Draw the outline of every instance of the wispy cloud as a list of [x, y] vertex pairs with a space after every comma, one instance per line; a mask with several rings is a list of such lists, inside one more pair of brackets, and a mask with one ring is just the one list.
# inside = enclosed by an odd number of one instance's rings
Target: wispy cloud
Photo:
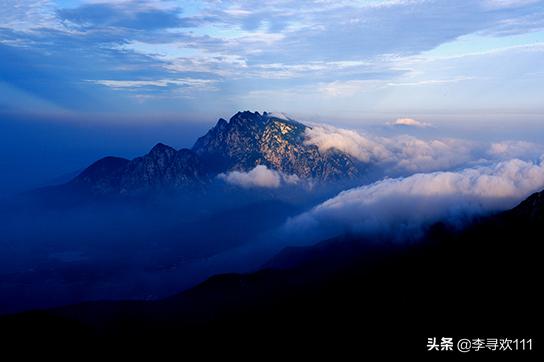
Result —
[[58, 18], [56, 14], [56, 9], [53, 2], [49, 0], [26, 1], [22, 0], [5, 0], [0, 3], [0, 27], [20, 31], [30, 31], [34, 29], [46, 28], [59, 29], [63, 28], [62, 22]]
[[217, 82], [215, 80], [203, 79], [183, 78], [181, 79], [168, 79], [146, 80], [89, 80], [89, 82], [106, 86], [111, 88], [118, 89], [149, 87], [167, 87], [172, 85], [179, 86], [185, 86], [200, 89], [206, 89], [208, 90], [213, 89], [213, 84]]
[[[403, 0], [360, 2], [315, 0], [301, 3], [293, 0], [268, 2], [252, 1], [202, 1], [181, 3], [174, 1], [82, 1], [68, 5], [44, 0], [33, 2], [9, 0], [0, 3], [0, 41], [3, 73], [19, 72], [20, 76], [7, 79], [11, 85], [52, 101], [69, 103], [74, 88], [111, 100], [112, 94], [101, 94], [94, 85], [107, 85], [111, 90], [148, 87], [162, 93], [169, 87], [189, 85], [176, 83], [175, 79], [215, 79], [214, 87], [208, 87], [211, 102], [232, 103], [229, 97], [245, 100], [249, 96], [262, 107], [289, 94], [320, 100], [318, 107], [323, 110], [334, 105], [326, 98], [344, 99], [341, 108], [365, 107], [376, 105], [404, 107], [409, 97], [399, 89], [408, 88], [413, 97], [432, 105], [453, 109], [433, 88], [445, 87], [457, 95], [446, 98], [458, 106], [465, 101], [463, 94], [472, 99], [471, 91], [485, 88], [494, 89], [492, 103], [500, 107], [506, 97], [504, 89], [500, 94], [494, 83], [505, 77], [515, 83], [515, 76], [505, 64], [512, 64], [512, 69], [538, 69], [538, 56], [525, 50], [495, 54], [487, 46], [478, 57], [487, 57], [484, 68], [468, 56], [477, 46], [467, 50], [456, 40], [469, 34], [477, 34], [480, 42], [516, 34], [538, 33], [544, 30], [544, 7], [541, 1], [475, 1]], [[509, 98], [518, 107], [536, 107], [533, 97], [536, 85], [523, 84], [516, 89], [532, 102]], [[41, 92], [39, 85], [44, 82], [32, 72], [26, 73], [29, 68], [38, 70], [60, 84], [57, 91]], [[424, 54], [446, 43], [453, 44], [453, 55]], [[534, 46], [534, 41], [519, 41], [514, 46]], [[305, 99], [296, 106], [313, 107], [309, 100]], [[258, 92], [277, 96], [257, 99]], [[97, 79], [103, 83], [81, 82], [87, 79]], [[454, 59], [455, 54], [465, 56], [464, 60]], [[281, 104], [273, 103], [271, 107], [280, 109]], [[11, 61], [15, 57], [26, 61]], [[78, 109], [76, 104], [65, 105]], [[292, 112], [300, 109], [283, 109]]]
[[474, 79], [474, 77], [463, 76], [465, 77], [457, 77], [449, 79], [425, 79], [413, 81], [403, 82], [390, 82], [386, 84], [389, 86], [413, 86], [436, 85], [440, 85], [450, 83], [455, 83]]

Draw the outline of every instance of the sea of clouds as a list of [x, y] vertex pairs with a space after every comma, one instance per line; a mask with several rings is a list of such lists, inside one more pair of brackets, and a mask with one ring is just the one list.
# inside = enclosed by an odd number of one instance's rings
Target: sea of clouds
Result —
[[[519, 158], [523, 160], [537, 160], [544, 152], [544, 145], [523, 141], [510, 140], [498, 142], [490, 142], [466, 140], [457, 138], [442, 138], [424, 139], [409, 135], [401, 135], [386, 137], [321, 124], [306, 128], [305, 143], [316, 145], [322, 153], [335, 149], [350, 155], [355, 159], [380, 171], [385, 177], [409, 176], [415, 173], [425, 173], [438, 171], [457, 170], [462, 168], [486, 165], [491, 165], [495, 163]], [[218, 178], [230, 184], [246, 188], [277, 188], [281, 186], [296, 184], [303, 181], [295, 175], [288, 175], [268, 168], [264, 165], [259, 165], [248, 171], [232, 171], [218, 175]], [[421, 124], [428, 124], [409, 119], [413, 122], [406, 122], [405, 119], [395, 120], [394, 125], [400, 124], [419, 128]]]
[[427, 225], [441, 221], [460, 225], [476, 216], [511, 208], [531, 194], [544, 188], [544, 157], [537, 162], [525, 161], [518, 159], [499, 162], [491, 166], [483, 166], [463, 169], [455, 172], [449, 171], [426, 173], [419, 173], [406, 177], [385, 180], [347, 190], [288, 221], [284, 229], [295, 238], [326, 238], [347, 232], [379, 237], [407, 240], [419, 238]]
[[[291, 240], [304, 239], [319, 240], [347, 232], [405, 240], [419, 238], [427, 226], [439, 221], [444, 221], [461, 225], [476, 216], [488, 214], [511, 208], [533, 193], [544, 189], [544, 146], [524, 141], [485, 142], [450, 138], [425, 139], [407, 135], [384, 137], [326, 125], [313, 125], [306, 130], [306, 143], [317, 145], [321, 152], [337, 149], [350, 155], [357, 160], [382, 171], [384, 177], [378, 181], [346, 190], [303, 213], [287, 221], [283, 229]], [[295, 175], [286, 175], [261, 165], [247, 172], [235, 171], [217, 176], [227, 183], [245, 188], [277, 188], [305, 182]], [[402, 121], [394, 123], [420, 128], [420, 123]]]
[[[462, 225], [476, 216], [489, 214], [511, 208], [533, 193], [544, 189], [544, 146], [529, 142], [512, 140], [497, 142], [474, 141], [452, 138], [426, 139], [405, 135], [383, 137], [325, 125], [316, 125], [307, 130], [306, 142], [317, 145], [321, 151], [337, 149], [349, 154], [360, 161], [383, 169], [385, 178], [376, 182], [346, 190], [287, 222], [284, 229], [295, 239], [300, 237], [321, 239], [347, 232], [405, 240], [418, 238], [427, 226], [439, 221]], [[402, 121], [394, 123], [421, 128], [423, 123]]]
[[306, 130], [306, 143], [317, 145], [322, 152], [334, 149], [344, 152], [364, 163], [383, 168], [390, 175], [407, 175], [418, 172], [429, 172], [454, 169], [470, 165], [474, 165], [517, 158], [528, 159], [535, 159], [544, 153], [544, 146], [524, 141], [482, 142], [451, 138], [424, 139], [408, 135], [401, 135], [390, 137], [383, 137], [361, 132], [324, 125], [316, 125]]

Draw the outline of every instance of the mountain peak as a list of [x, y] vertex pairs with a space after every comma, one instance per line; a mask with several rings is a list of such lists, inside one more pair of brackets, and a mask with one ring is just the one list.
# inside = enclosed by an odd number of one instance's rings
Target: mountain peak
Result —
[[91, 184], [97, 182], [105, 177], [109, 177], [124, 167], [130, 162], [128, 159], [117, 157], [111, 156], [107, 156], [95, 162], [88, 167], [75, 178], [72, 182], [83, 184]]
[[149, 154], [153, 154], [166, 153], [176, 152], [177, 151], [173, 148], [160, 142], [159, 142], [150, 150]]
[[217, 122], [216, 126], [215, 127], [219, 128], [223, 128], [227, 126], [228, 124], [228, 123], [224, 118], [220, 118]]
[[133, 194], [150, 190], [185, 189], [192, 187], [203, 187], [216, 174], [233, 170], [250, 171], [258, 165], [262, 165], [288, 175], [295, 175], [301, 178], [311, 178], [323, 181], [357, 177], [360, 171], [350, 156], [340, 152], [320, 152], [317, 146], [305, 143], [305, 133], [307, 126], [281, 113], [241, 111], [232, 116], [228, 122], [222, 118], [203, 136], [199, 138], [191, 149], [177, 150], [162, 143], [157, 143], [147, 154], [129, 161], [118, 158], [106, 158], [96, 162], [74, 180], [75, 184], [83, 186], [97, 194], [117, 193], [122, 194]]
[[284, 121], [293, 122], [298, 122], [284, 113], [280, 112], [264, 112], [263, 115], [263, 117], [277, 119]]
[[94, 163], [72, 181], [72, 185], [82, 187], [83, 191], [97, 195], [116, 194], [133, 195], [145, 193], [149, 191], [190, 190], [199, 190], [208, 182], [206, 171], [198, 156], [192, 151], [188, 149], [182, 149], [178, 151], [171, 147], [162, 143], [157, 143], [146, 155], [130, 160], [113, 157], [106, 157]]
[[236, 118], [241, 116], [246, 117], [262, 117], [260, 113], [257, 111], [254, 112], [247, 110], [243, 111], [239, 111], [234, 115], [230, 118]]
[[222, 172], [233, 170], [249, 171], [258, 165], [264, 165], [268, 167], [287, 174], [293, 174], [303, 178], [315, 178], [323, 180], [346, 178], [351, 178], [359, 174], [352, 159], [347, 155], [340, 152], [334, 152], [321, 153], [317, 146], [304, 143], [307, 126], [281, 113], [257, 112], [244, 111], [235, 113], [228, 122], [219, 120], [216, 126], [211, 129], [208, 133], [198, 139], [192, 149], [215, 172]]
[[248, 123], [253, 123], [257, 125], [263, 125], [267, 120], [267, 118], [262, 116], [259, 112], [244, 111], [242, 112], [238, 112], [229, 119], [229, 124], [237, 124], [244, 125]]
[[230, 118], [228, 122], [224, 119], [220, 118], [214, 128], [223, 128], [230, 124], [235, 124], [244, 125], [250, 122], [259, 126], [264, 126], [268, 121], [273, 120], [301, 124], [301, 123], [288, 116], [284, 113], [278, 112], [271, 112], [263, 111], [262, 114], [258, 111], [251, 112], [253, 111], [245, 110], [247, 111], [239, 111]]

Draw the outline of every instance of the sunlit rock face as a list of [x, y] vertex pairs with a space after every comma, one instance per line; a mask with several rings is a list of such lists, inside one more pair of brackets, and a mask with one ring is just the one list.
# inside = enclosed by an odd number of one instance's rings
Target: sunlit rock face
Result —
[[230, 171], [250, 171], [260, 164], [287, 175], [295, 175], [301, 178], [325, 182], [359, 177], [361, 168], [349, 155], [333, 149], [322, 153], [317, 146], [306, 142], [305, 135], [308, 126], [286, 117], [265, 113], [237, 112], [228, 122], [221, 118], [218, 123], [196, 142], [192, 149], [177, 150], [169, 146], [159, 143], [146, 155], [130, 160], [114, 157], [106, 157], [94, 163], [68, 184], [92, 194], [136, 194], [151, 191], [189, 190], [204, 189], [216, 175]]
[[193, 149], [214, 171], [219, 172], [227, 170], [234, 170], [247, 171], [258, 165], [263, 165], [284, 173], [296, 175], [302, 178], [312, 178], [323, 181], [328, 181], [346, 178], [353, 178], [359, 176], [359, 170], [349, 155], [336, 151], [320, 152], [317, 146], [304, 143], [307, 126], [294, 120], [265, 113], [261, 114], [246, 111], [235, 114], [228, 122], [222, 119], [205, 135], [197, 140]]

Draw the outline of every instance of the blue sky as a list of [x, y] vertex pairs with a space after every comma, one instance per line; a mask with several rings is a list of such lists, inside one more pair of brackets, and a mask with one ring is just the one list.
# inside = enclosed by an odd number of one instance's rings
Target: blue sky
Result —
[[177, 147], [187, 147], [220, 117], [228, 118], [238, 110], [282, 111], [300, 120], [380, 132], [409, 132], [405, 128], [397, 130], [383, 126], [399, 118], [412, 118], [435, 127], [413, 129], [420, 136], [440, 136], [497, 140], [510, 139], [544, 143], [544, 0], [410, 0], [218, 1], [100, 0], [62, 1], [42, 0], [24, 1], [0, 0], [0, 168], [7, 171], [0, 178], [0, 194], [28, 189], [80, 170], [101, 156], [116, 155], [131, 158], [145, 153], [158, 141]]
[[214, 119], [245, 109], [281, 111], [302, 117], [351, 120], [408, 116], [428, 117], [443, 114], [485, 119], [507, 114], [514, 120], [518, 117], [540, 118], [544, 112], [544, 2], [533, 0], [442, 1], [438, 0], [300, 1], [163, 1], [153, 0], [19, 1], [7, 0], [0, 3], [0, 109], [1, 113], [104, 118], [120, 121], [127, 119], [145, 120], [160, 117], [186, 119]]

